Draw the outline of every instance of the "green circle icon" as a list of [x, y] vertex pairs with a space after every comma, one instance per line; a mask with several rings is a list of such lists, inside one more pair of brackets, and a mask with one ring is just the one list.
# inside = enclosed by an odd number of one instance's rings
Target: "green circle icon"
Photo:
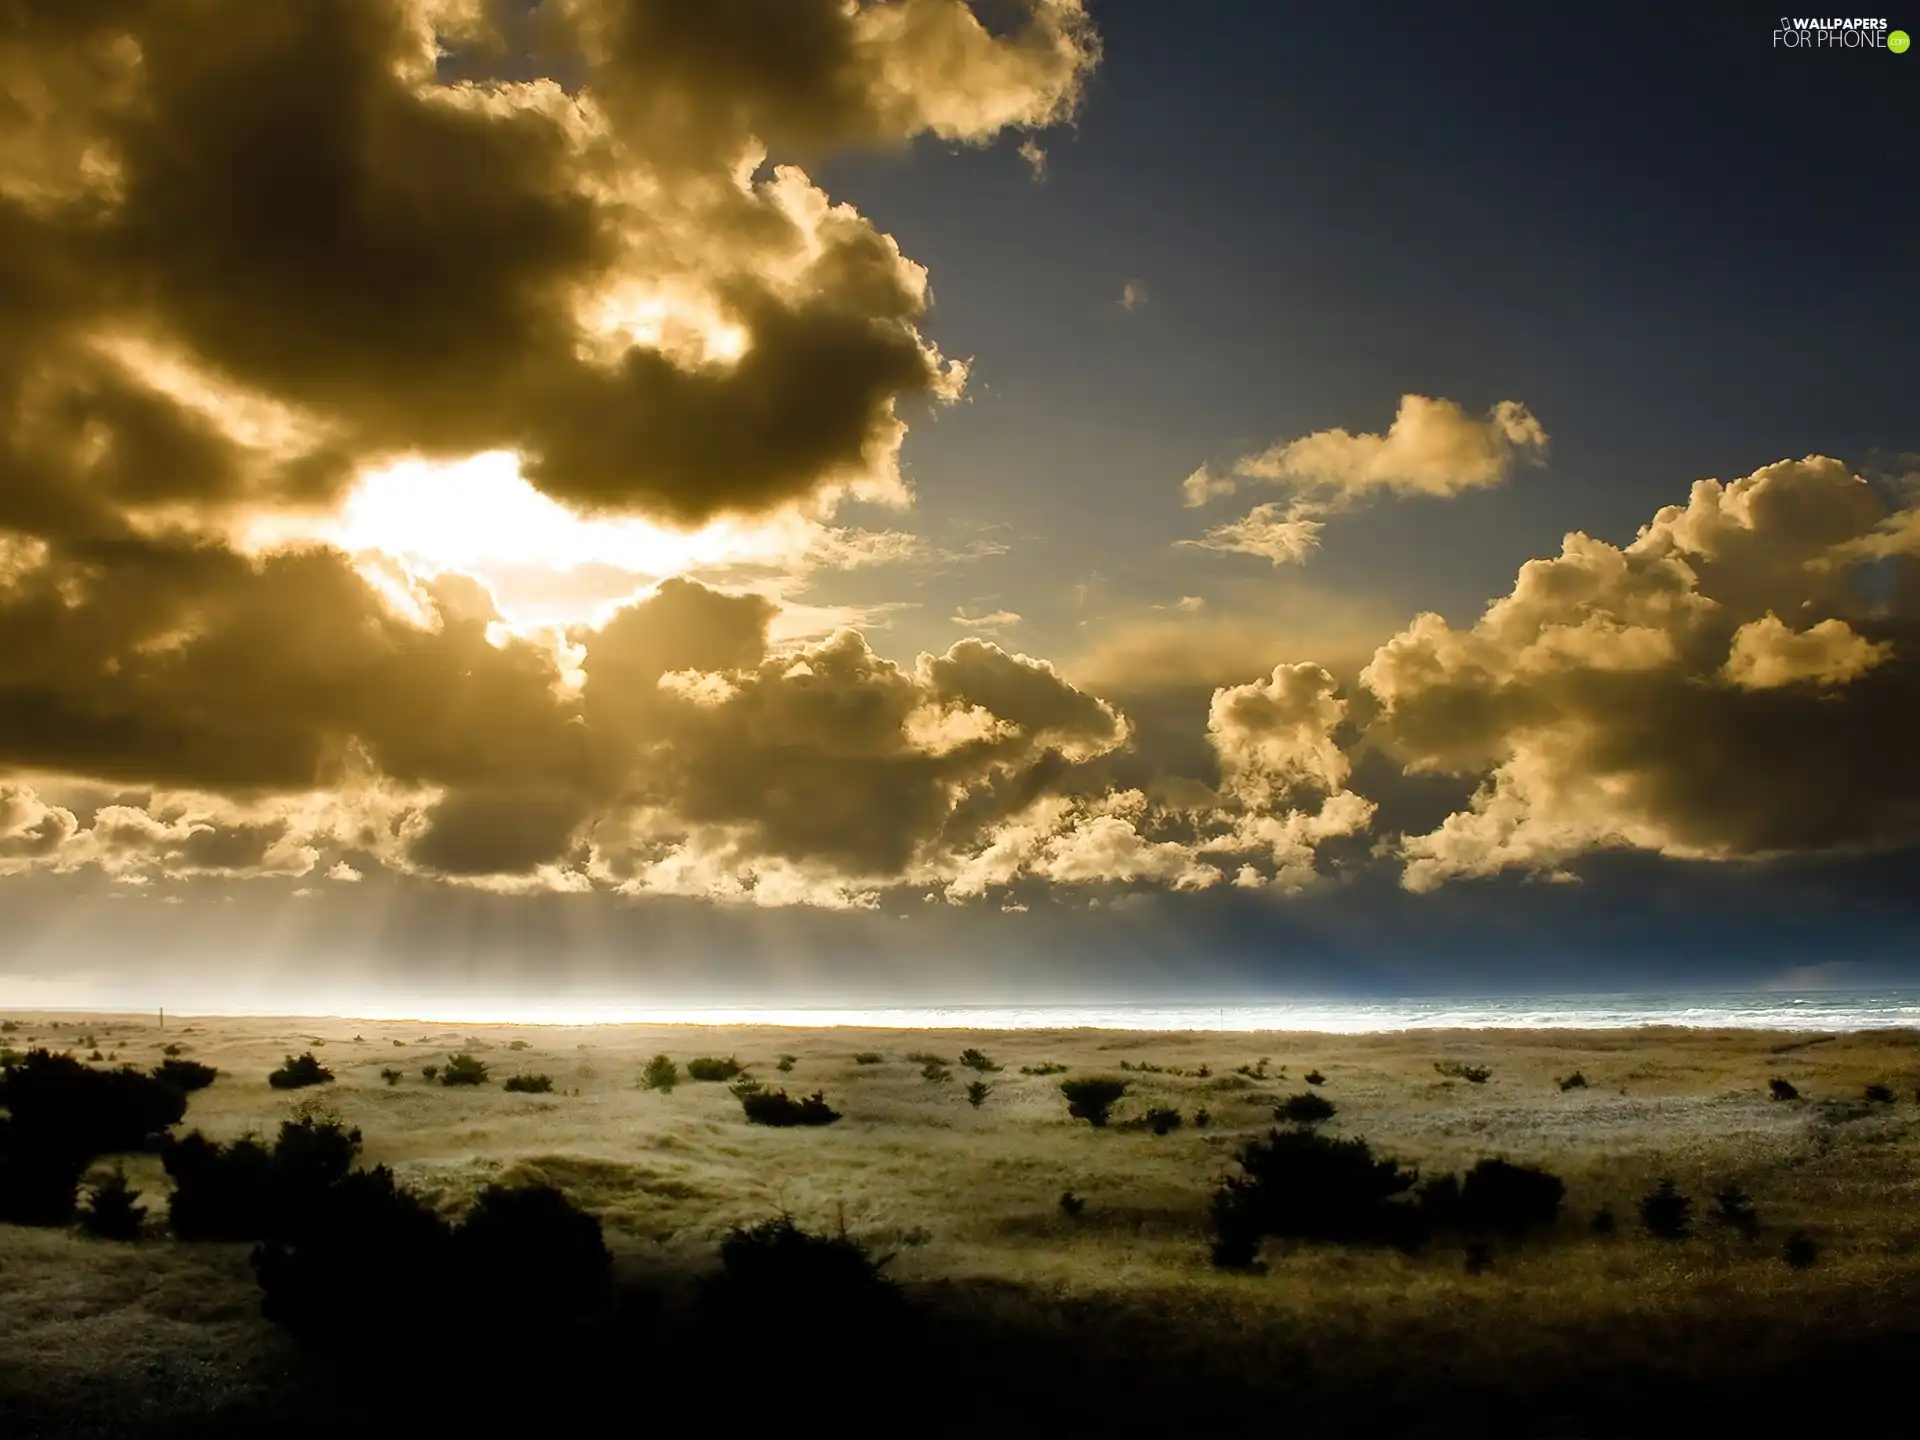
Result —
[[1908, 33], [1902, 30], [1893, 30], [1888, 34], [1886, 44], [1889, 50], [1897, 54], [1905, 53], [1909, 48], [1911, 42]]

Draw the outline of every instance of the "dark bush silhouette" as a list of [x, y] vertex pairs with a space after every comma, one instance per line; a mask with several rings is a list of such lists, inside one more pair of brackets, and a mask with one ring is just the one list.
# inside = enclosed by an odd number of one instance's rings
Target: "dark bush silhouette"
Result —
[[439, 1079], [442, 1086], [476, 1086], [486, 1083], [489, 1078], [489, 1067], [469, 1052], [461, 1052], [450, 1056], [440, 1071]]
[[7, 1147], [21, 1155], [46, 1154], [88, 1161], [99, 1155], [143, 1150], [185, 1115], [187, 1101], [183, 1089], [127, 1066], [111, 1070], [94, 1069], [72, 1056], [36, 1049], [0, 1070], [0, 1100], [10, 1111]]
[[1757, 1236], [1759, 1221], [1750, 1196], [1736, 1186], [1728, 1185], [1717, 1192], [1715, 1218], [1718, 1223], [1739, 1233], [1749, 1239]]
[[517, 1093], [550, 1093], [553, 1087], [551, 1077], [543, 1073], [521, 1073], [508, 1077], [503, 1083], [503, 1089], [508, 1092]]
[[96, 1238], [118, 1241], [132, 1241], [140, 1237], [146, 1215], [146, 1208], [135, 1204], [142, 1192], [130, 1188], [123, 1170], [117, 1169], [94, 1186], [78, 1213], [79, 1224], [84, 1232]]
[[286, 1055], [283, 1066], [269, 1074], [268, 1082], [274, 1089], [292, 1089], [332, 1082], [335, 1077], [333, 1072], [320, 1064], [312, 1052], [308, 1051], [297, 1057]]
[[923, 1079], [931, 1083], [943, 1083], [951, 1079], [951, 1071], [937, 1061], [929, 1060], [923, 1064], [921, 1074]]
[[795, 1101], [784, 1090], [766, 1091], [758, 1089], [747, 1091], [735, 1088], [746, 1118], [750, 1123], [780, 1127], [829, 1125], [841, 1118], [841, 1113], [832, 1109], [825, 1100], [823, 1092]]
[[883, 1063], [884, 1056], [877, 1052], [858, 1052], [853, 1058], [857, 1065], [865, 1066]]
[[284, 1121], [272, 1148], [249, 1136], [221, 1145], [196, 1132], [162, 1146], [163, 1165], [176, 1186], [168, 1202], [170, 1228], [179, 1239], [217, 1241], [291, 1239], [324, 1202], [331, 1187], [348, 1174], [361, 1146], [361, 1133], [335, 1122], [306, 1118]]
[[1156, 1107], [1146, 1111], [1145, 1122], [1154, 1134], [1164, 1136], [1179, 1128], [1182, 1123], [1182, 1116], [1177, 1109], [1165, 1107]]
[[1194, 1126], [1199, 1129], [1209, 1128], [1212, 1117], [1209, 1110], [1203, 1107], [1196, 1110], [1193, 1119]]
[[430, 1063], [421, 1066], [421, 1073], [424, 1079], [431, 1083], [437, 1078], [440, 1069], [439, 1065]]
[[1889, 1086], [1882, 1084], [1870, 1084], [1865, 1087], [1865, 1097], [1869, 1102], [1887, 1104], [1894, 1103], [1894, 1093]]
[[351, 1344], [364, 1330], [366, 1296], [395, 1289], [407, 1294], [443, 1293], [447, 1281], [451, 1231], [420, 1199], [396, 1184], [391, 1171], [383, 1166], [343, 1175], [316, 1199], [299, 1231], [288, 1239], [263, 1242], [250, 1258], [262, 1295], [262, 1313], [310, 1342], [325, 1344]]
[[666, 1054], [658, 1054], [651, 1059], [643, 1071], [640, 1084], [642, 1088], [670, 1093], [677, 1085], [680, 1079], [678, 1065]]
[[510, 1315], [566, 1320], [582, 1315], [602, 1302], [611, 1278], [612, 1262], [598, 1218], [574, 1206], [561, 1191], [549, 1186], [508, 1187], [494, 1185], [481, 1192], [473, 1208], [453, 1233], [452, 1256], [465, 1284], [478, 1284], [491, 1302]]
[[920, 1064], [924, 1066], [928, 1065], [945, 1067], [951, 1063], [943, 1057], [929, 1052], [911, 1052], [905, 1057], [908, 1062]]
[[1070, 1067], [1065, 1065], [1052, 1062], [1044, 1062], [1038, 1065], [1028, 1066], [1021, 1066], [1019, 1074], [1031, 1076], [1048, 1076], [1056, 1074], [1066, 1073]]
[[404, 1072], [394, 1067], [386, 1067], [379, 1072], [381, 1077], [389, 1087], [397, 1086], [404, 1077]]
[[[824, 1333], [856, 1333], [882, 1345], [895, 1338], [907, 1311], [896, 1288], [881, 1273], [890, 1256], [875, 1261], [864, 1247], [843, 1233], [828, 1235], [808, 1233], [784, 1215], [751, 1226], [734, 1228], [720, 1244], [721, 1272], [708, 1283], [706, 1299], [710, 1314], [731, 1323], [740, 1316], [802, 1313]], [[810, 1348], [787, 1356], [771, 1355], [774, 1364], [786, 1360], [805, 1372], [819, 1363]]]
[[1799, 1098], [1799, 1093], [1796, 1087], [1784, 1078], [1774, 1077], [1768, 1081], [1771, 1098], [1777, 1101], [1791, 1101]]
[[1686, 1237], [1690, 1232], [1692, 1201], [1677, 1190], [1676, 1182], [1670, 1178], [1660, 1180], [1654, 1190], [1647, 1192], [1640, 1201], [1639, 1210], [1642, 1226], [1651, 1235], [1657, 1238], [1676, 1240]]
[[700, 1057], [688, 1061], [686, 1067], [687, 1076], [694, 1081], [721, 1082], [733, 1079], [741, 1074], [744, 1068], [735, 1058]]
[[976, 1109], [980, 1108], [991, 1093], [993, 1087], [990, 1083], [982, 1081], [968, 1082], [966, 1089], [966, 1097], [970, 1105]]
[[91, 1062], [100, 1062], [105, 1058], [100, 1050], [96, 1047], [91, 1050], [87, 1058]]
[[778, 1057], [775, 1069], [781, 1073], [789, 1073], [794, 1069], [797, 1062], [797, 1057], [789, 1054], [783, 1054]]
[[1086, 1200], [1070, 1190], [1062, 1192], [1058, 1202], [1059, 1209], [1068, 1218], [1077, 1219], [1084, 1213]]
[[1595, 1235], [1613, 1235], [1617, 1229], [1617, 1219], [1611, 1207], [1604, 1205], [1595, 1211], [1589, 1223], [1589, 1228]]
[[979, 1049], [969, 1048], [962, 1051], [958, 1061], [962, 1066], [983, 1073], [992, 1073], [1000, 1071], [1003, 1067], [995, 1063]]
[[171, 1058], [181, 1056], [184, 1052], [183, 1047], [176, 1043], [171, 1043], [164, 1046], [162, 1051], [163, 1056]]
[[1467, 1242], [1464, 1247], [1464, 1269], [1470, 1275], [1483, 1274], [1492, 1268], [1494, 1255], [1492, 1246], [1486, 1242], [1476, 1240]]
[[1307, 1072], [1303, 1078], [1309, 1086], [1318, 1086], [1324, 1084], [1327, 1078], [1316, 1069]]
[[189, 1093], [212, 1086], [219, 1073], [217, 1068], [193, 1060], [169, 1058], [153, 1069], [152, 1076], [159, 1081], [172, 1085], [184, 1092]]
[[1115, 1079], [1089, 1077], [1062, 1082], [1059, 1089], [1068, 1102], [1070, 1118], [1085, 1120], [1097, 1129], [1107, 1126], [1112, 1108], [1127, 1092], [1129, 1083]]
[[1545, 1170], [1513, 1164], [1501, 1159], [1484, 1159], [1468, 1170], [1460, 1187], [1458, 1223], [1467, 1230], [1490, 1231], [1516, 1236], [1533, 1229], [1549, 1226], [1556, 1220], [1566, 1191], [1563, 1181]]
[[1433, 1065], [1437, 1072], [1446, 1077], [1464, 1079], [1473, 1084], [1483, 1084], [1491, 1077], [1491, 1071], [1488, 1067], [1468, 1064], [1456, 1061], [1436, 1061]]
[[1416, 1183], [1417, 1173], [1388, 1158], [1377, 1158], [1362, 1138], [1332, 1140], [1311, 1129], [1273, 1130], [1266, 1139], [1248, 1142], [1235, 1157], [1244, 1174], [1226, 1179], [1213, 1194], [1211, 1211], [1216, 1237], [1215, 1262], [1231, 1269], [1251, 1265], [1262, 1237], [1280, 1236], [1341, 1241], [1406, 1241], [1421, 1229], [1419, 1210], [1401, 1199]]
[[0, 1131], [0, 1222], [26, 1226], [62, 1226], [71, 1222], [75, 1213], [79, 1181], [88, 1161], [60, 1149], [39, 1149], [11, 1140], [5, 1131]]
[[1565, 1092], [1580, 1088], [1586, 1088], [1588, 1084], [1587, 1080], [1582, 1072], [1577, 1071], [1565, 1077], [1561, 1078], [1557, 1081], [1560, 1091]]
[[1304, 1091], [1287, 1098], [1274, 1108], [1275, 1118], [1290, 1123], [1304, 1125], [1318, 1124], [1332, 1117], [1336, 1111], [1335, 1105], [1320, 1095], [1311, 1091]]
[[1817, 1261], [1821, 1249], [1815, 1240], [1803, 1230], [1795, 1230], [1788, 1238], [1783, 1247], [1782, 1255], [1787, 1264], [1798, 1269], [1811, 1268]]

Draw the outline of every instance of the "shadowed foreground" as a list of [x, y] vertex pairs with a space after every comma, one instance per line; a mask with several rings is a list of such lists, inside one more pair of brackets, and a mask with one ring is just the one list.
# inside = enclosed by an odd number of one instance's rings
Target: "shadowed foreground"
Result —
[[[150, 1208], [145, 1239], [117, 1245], [58, 1229], [0, 1227], [0, 1409], [9, 1435], [313, 1434], [425, 1424], [541, 1429], [610, 1413], [645, 1425], [760, 1421], [910, 1428], [915, 1434], [1210, 1434], [1278, 1424], [1297, 1434], [1589, 1436], [1702, 1433], [1737, 1424], [1765, 1433], [1800, 1415], [1862, 1435], [1906, 1433], [1896, 1406], [1881, 1432], [1846, 1416], [1897, 1393], [1920, 1285], [1920, 1224], [1910, 1208], [1920, 1121], [1912, 1034], [1806, 1037], [1728, 1032], [1430, 1033], [1379, 1037], [487, 1028], [324, 1021], [179, 1022], [23, 1017], [1, 1043], [95, 1048], [152, 1065], [169, 1043], [221, 1071], [174, 1129], [229, 1139], [317, 1103], [365, 1132], [365, 1155], [451, 1217], [485, 1184], [551, 1184], [600, 1220], [615, 1264], [613, 1295], [578, 1325], [513, 1302], [481, 1275], [472, 1301], [443, 1286], [366, 1283], [335, 1333], [300, 1344], [263, 1318], [246, 1245], [185, 1242], [165, 1235], [167, 1182], [152, 1154], [121, 1161]], [[1445, 1238], [1409, 1248], [1267, 1238], [1260, 1273], [1224, 1273], [1209, 1262], [1209, 1198], [1243, 1144], [1271, 1129], [1274, 1105], [1305, 1092], [1334, 1105], [1322, 1133], [1365, 1138], [1430, 1177], [1494, 1156], [1550, 1169], [1567, 1184], [1562, 1214], [1545, 1228], [1468, 1252]], [[898, 1302], [849, 1304], [805, 1285], [717, 1297], [708, 1283], [721, 1237], [783, 1210], [818, 1233], [839, 1228], [879, 1257]], [[825, 1097], [844, 1118], [819, 1128], [749, 1125], [727, 1084], [685, 1080], [687, 1060], [735, 1056], [755, 1080]], [[1636, 1221], [1636, 1202], [1656, 1176], [1673, 1176], [1699, 1207], [1686, 1239], [1654, 1239]], [[1060, 1082], [1099, 1074], [1128, 1085], [1104, 1129], [1069, 1119]], [[289, 1096], [266, 1082], [288, 1053], [312, 1051], [336, 1077]], [[1756, 1222], [1716, 1225], [1709, 1196], [1729, 1184], [1752, 1198]], [[473, 1086], [425, 1079], [458, 1052], [480, 1056], [490, 1074]], [[678, 1057], [677, 1089], [640, 1090], [648, 1058]], [[1795, 1231], [1818, 1239], [1818, 1263], [1790, 1266], [1781, 1247]], [[499, 1081], [537, 1071], [553, 1089], [509, 1094]], [[1618, 1214], [1615, 1233], [1595, 1234], [1589, 1219], [1601, 1207]], [[1144, 1123], [1153, 1110], [1181, 1116], [1165, 1135]]]

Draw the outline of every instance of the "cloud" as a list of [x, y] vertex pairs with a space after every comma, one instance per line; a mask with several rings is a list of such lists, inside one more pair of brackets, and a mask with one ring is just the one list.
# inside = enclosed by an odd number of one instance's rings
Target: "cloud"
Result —
[[950, 616], [951, 623], [970, 630], [995, 631], [1010, 628], [1019, 624], [1022, 618], [1018, 613], [1003, 609], [976, 615], [968, 614], [964, 608]]
[[1258, 504], [1242, 519], [1212, 527], [1202, 539], [1176, 543], [1223, 552], [1257, 555], [1276, 565], [1304, 562], [1318, 544], [1324, 520], [1380, 495], [1442, 498], [1503, 483], [1517, 463], [1540, 461], [1548, 441], [1545, 430], [1524, 405], [1502, 400], [1482, 419], [1475, 419], [1454, 401], [1407, 394], [1386, 434], [1354, 434], [1338, 428], [1313, 433], [1238, 459], [1225, 475], [1203, 465], [1182, 481], [1183, 504], [1193, 509], [1235, 492], [1243, 480], [1282, 485], [1294, 493], [1288, 502]]
[[[1665, 507], [1623, 548], [1575, 532], [1557, 557], [1524, 564], [1512, 589], [1464, 631], [1425, 614], [1380, 648], [1361, 678], [1380, 706], [1366, 736], [1412, 770], [1481, 777], [1473, 802], [1429, 832], [1400, 842], [1408, 888], [1430, 889], [1451, 879], [1517, 867], [1551, 875], [1590, 850], [1631, 847], [1682, 859], [1725, 860], [1909, 843], [1920, 838], [1920, 769], [1904, 736], [1920, 690], [1915, 648], [1920, 611], [1910, 556], [1887, 557], [1887, 538], [1904, 534], [1912, 518], [1835, 460], [1815, 457], [1774, 463], [1734, 482], [1698, 481], [1685, 505]], [[1880, 586], [1862, 583], [1875, 560], [1898, 567]]]
[[1123, 286], [1118, 303], [1122, 308], [1130, 312], [1139, 309], [1147, 303], [1149, 295], [1144, 281], [1137, 279], [1129, 279]]
[[1047, 176], [1048, 157], [1044, 148], [1033, 138], [1029, 136], [1021, 142], [1017, 149], [1018, 156], [1027, 166], [1035, 184], [1043, 184]]

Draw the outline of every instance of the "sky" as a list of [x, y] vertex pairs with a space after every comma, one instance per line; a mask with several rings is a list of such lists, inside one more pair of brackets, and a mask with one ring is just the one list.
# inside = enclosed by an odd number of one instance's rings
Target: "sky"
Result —
[[21, 0], [0, 13], [0, 1003], [308, 1010], [518, 998], [754, 1004], [1453, 993], [1920, 980], [1920, 629], [1919, 57], [1891, 38], [1920, 13], [1787, 30], [1760, 5], [1574, 9], [1073, 0], [305, 0], [301, 3]]

